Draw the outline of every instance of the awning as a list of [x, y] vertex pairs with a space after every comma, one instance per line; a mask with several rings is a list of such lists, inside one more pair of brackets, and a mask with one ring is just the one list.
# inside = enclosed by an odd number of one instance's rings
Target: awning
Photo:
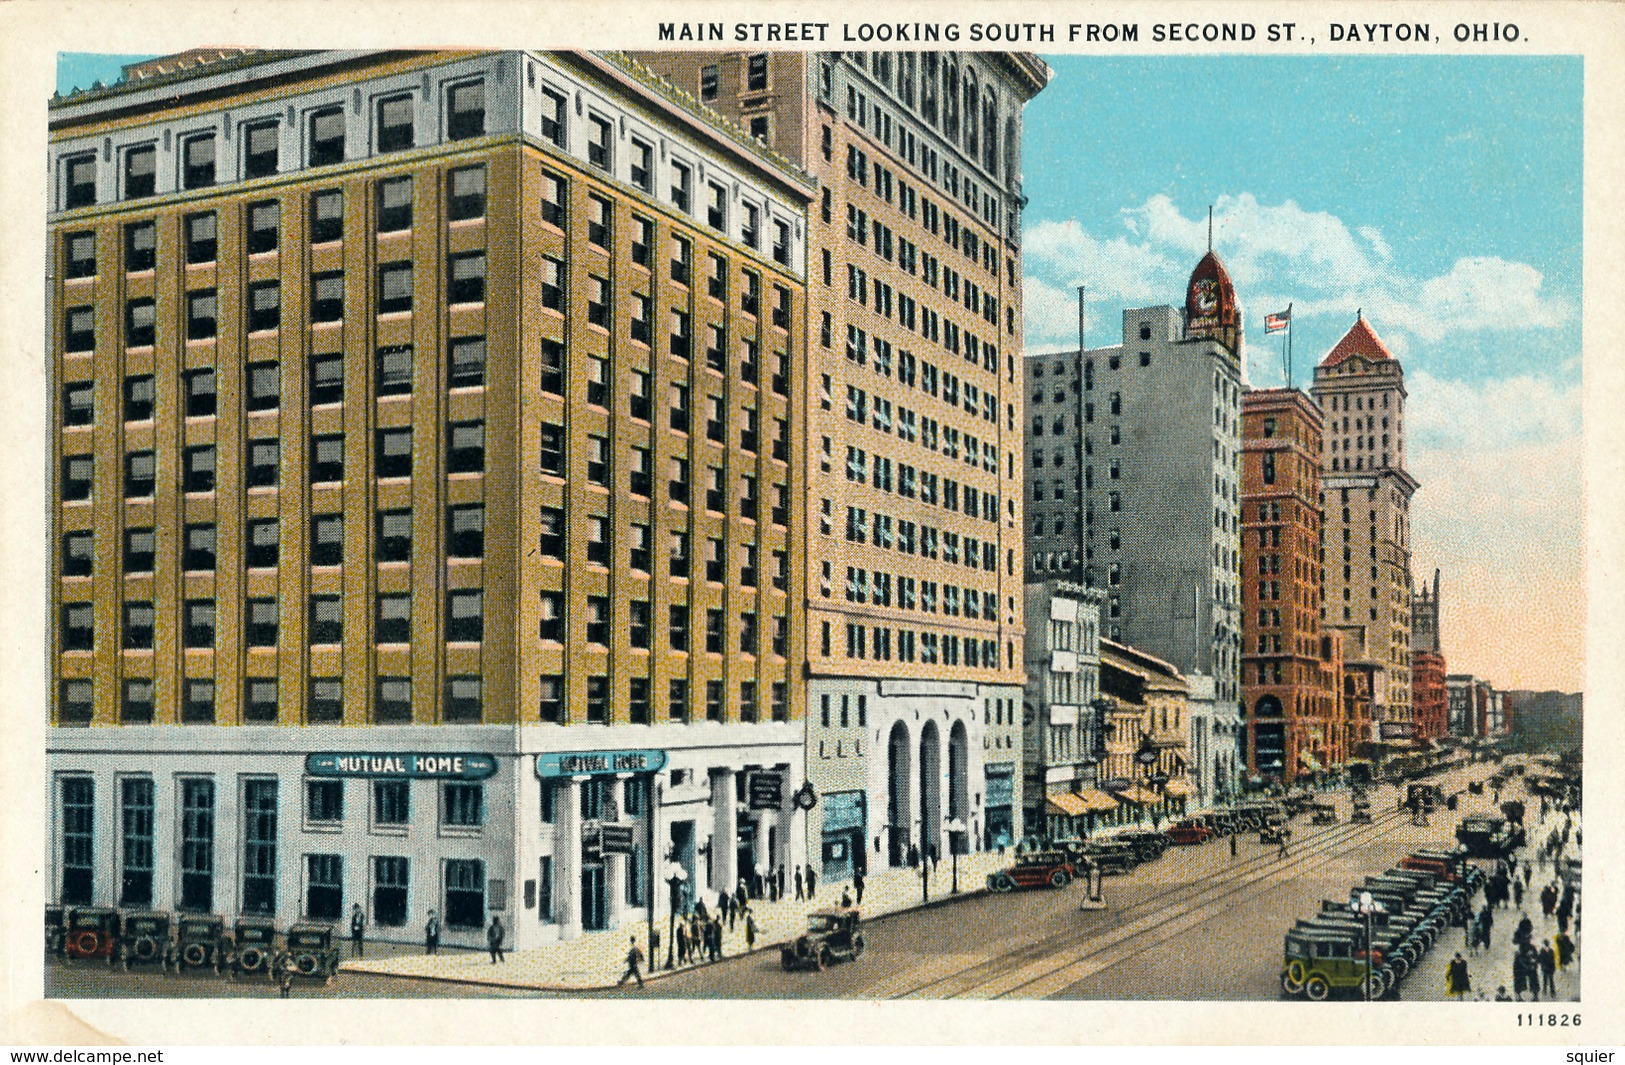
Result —
[[1111, 795], [1103, 791], [1090, 789], [1083, 791], [1079, 797], [1084, 801], [1092, 812], [1108, 812], [1116, 809], [1118, 804]]
[[1051, 814], [1057, 814], [1063, 816], [1080, 816], [1088, 813], [1088, 808], [1080, 797], [1068, 792], [1048, 794], [1047, 799], [1048, 809]]
[[1191, 791], [1190, 786], [1186, 781], [1180, 780], [1172, 780], [1167, 783], [1163, 790], [1169, 796], [1179, 798], [1184, 798], [1189, 796]]
[[1138, 787], [1131, 787], [1115, 794], [1116, 801], [1141, 805], [1147, 805], [1154, 804], [1159, 801], [1159, 797], [1155, 794]]

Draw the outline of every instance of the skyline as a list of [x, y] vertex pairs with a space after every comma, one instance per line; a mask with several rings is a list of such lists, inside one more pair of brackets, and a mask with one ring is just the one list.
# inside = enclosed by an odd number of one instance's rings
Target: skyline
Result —
[[[1492, 58], [1136, 57], [1045, 56], [1056, 77], [1026, 109], [1024, 254], [1027, 352], [1076, 347], [1075, 283], [1089, 286], [1089, 346], [1115, 343], [1122, 309], [1182, 301], [1184, 280], [1207, 243], [1207, 206], [1214, 207], [1214, 244], [1236, 284], [1249, 334], [1245, 373], [1256, 388], [1282, 384], [1278, 337], [1263, 338], [1262, 316], [1293, 306], [1293, 384], [1307, 391], [1315, 365], [1362, 312], [1407, 370], [1410, 468], [1421, 483], [1413, 513], [1413, 583], [1443, 569], [1443, 640], [1449, 670], [1478, 674], [1505, 688], [1583, 689], [1583, 567], [1580, 394], [1580, 275], [1581, 61], [1576, 57]], [[59, 53], [58, 89], [117, 79], [120, 65], [149, 57]], [[1533, 601], [1576, 602], [1575, 613], [1535, 630], [1519, 623]], [[1080, 125], [1091, 149], [1076, 164]], [[1507, 630], [1526, 633], [1515, 645], [1498, 637]]]

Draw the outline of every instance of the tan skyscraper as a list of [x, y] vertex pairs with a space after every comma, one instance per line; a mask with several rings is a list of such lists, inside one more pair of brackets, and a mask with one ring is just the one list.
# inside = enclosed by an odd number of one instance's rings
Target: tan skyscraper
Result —
[[1323, 544], [1326, 585], [1323, 614], [1327, 629], [1343, 632], [1346, 660], [1367, 662], [1377, 667], [1372, 695], [1373, 741], [1401, 738], [1411, 723], [1411, 565], [1409, 502], [1419, 483], [1405, 470], [1404, 423], [1406, 393], [1402, 368], [1362, 316], [1316, 367], [1312, 392], [1325, 415], [1322, 461], [1325, 522]]
[[807, 589], [809, 778], [822, 795], [824, 875], [837, 878], [864, 864], [903, 864], [911, 847], [948, 854], [948, 832], [963, 846], [980, 846], [1019, 835], [1023, 653], [1020, 175], [1021, 109], [1050, 76], [1040, 59], [1021, 53], [742, 53], [641, 53], [638, 58], [811, 173], [820, 186], [809, 220]]

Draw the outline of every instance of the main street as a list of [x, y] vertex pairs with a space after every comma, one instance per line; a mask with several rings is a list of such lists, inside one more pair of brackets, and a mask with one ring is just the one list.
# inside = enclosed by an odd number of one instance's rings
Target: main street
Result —
[[[1328, 796], [1339, 811], [1337, 824], [1317, 826], [1297, 817], [1287, 857], [1251, 834], [1240, 837], [1234, 859], [1225, 840], [1175, 849], [1132, 872], [1105, 879], [1105, 910], [1080, 910], [1086, 894], [1081, 885], [997, 895], [983, 894], [867, 922], [865, 955], [822, 971], [783, 972], [773, 949], [663, 976], [645, 988], [596, 993], [599, 998], [621, 995], [697, 998], [1026, 998], [1272, 1000], [1278, 997], [1282, 934], [1295, 917], [1315, 911], [1323, 898], [1344, 899], [1351, 884], [1391, 866], [1411, 848], [1454, 844], [1453, 828], [1464, 812], [1492, 807], [1491, 797], [1462, 794], [1461, 810], [1436, 812], [1423, 827], [1397, 810], [1397, 789], [1381, 786], [1372, 792], [1374, 824], [1350, 825], [1347, 793]], [[52, 964], [47, 964], [47, 996], [146, 996], [271, 997], [276, 990], [264, 979], [230, 983], [210, 975], [175, 977], [149, 971], [126, 974], [96, 963]], [[527, 997], [541, 992], [342, 973], [330, 985], [296, 982], [296, 997]], [[1436, 779], [1446, 792], [1464, 789], [1467, 779], [1487, 776], [1490, 767], [1477, 766]]]

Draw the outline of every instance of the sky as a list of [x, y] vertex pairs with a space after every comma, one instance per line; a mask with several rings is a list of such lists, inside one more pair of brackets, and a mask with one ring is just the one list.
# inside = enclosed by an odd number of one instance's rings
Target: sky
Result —
[[[1422, 483], [1412, 503], [1413, 574], [1419, 583], [1442, 569], [1442, 633], [1448, 670], [1484, 677], [1500, 688], [1583, 688], [1584, 603], [1580, 327], [1581, 279], [1582, 63], [1575, 57], [1049, 57], [1053, 80], [1026, 108], [1023, 135], [1025, 304], [1028, 351], [1076, 348], [1076, 285], [1088, 287], [1088, 345], [1117, 343], [1123, 308], [1182, 303], [1185, 281], [1207, 245], [1207, 208], [1214, 209], [1214, 244], [1236, 285], [1246, 321], [1248, 379], [1261, 388], [1284, 383], [1279, 337], [1263, 337], [1262, 316], [1293, 306], [1293, 383], [1307, 388], [1314, 366], [1362, 313], [1406, 369], [1409, 471]], [[58, 91], [117, 80], [121, 64], [150, 57], [59, 54]]]
[[1182, 303], [1186, 279], [1207, 246], [1207, 207], [1214, 208], [1214, 245], [1236, 285], [1247, 332], [1247, 377], [1258, 388], [1283, 384], [1280, 336], [1263, 337], [1263, 315], [1293, 307], [1293, 383], [1307, 389], [1314, 367], [1362, 313], [1406, 370], [1408, 469], [1421, 482], [1412, 504], [1413, 574], [1418, 583], [1442, 569], [1443, 647], [1449, 671], [1473, 673], [1503, 688], [1583, 688], [1584, 603], [1580, 329], [1581, 280], [1582, 64], [1578, 58], [1388, 57], [1330, 60], [1313, 57], [1051, 57], [1051, 84], [1025, 108], [1023, 143], [1026, 343], [1035, 352], [1077, 348], [1076, 285], [1087, 286], [1087, 345], [1120, 343], [1123, 308]]

